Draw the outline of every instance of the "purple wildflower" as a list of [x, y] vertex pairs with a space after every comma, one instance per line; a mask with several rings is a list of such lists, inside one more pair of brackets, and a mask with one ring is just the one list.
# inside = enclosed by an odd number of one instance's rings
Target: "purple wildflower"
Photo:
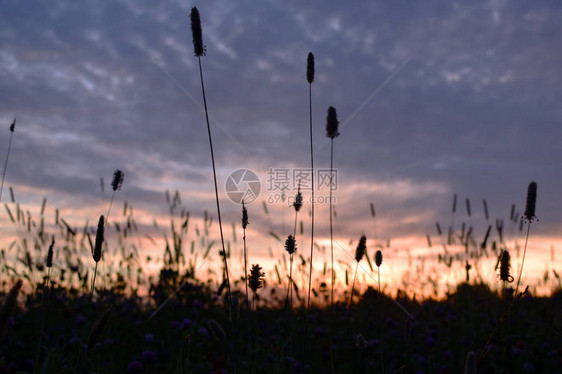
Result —
[[194, 324], [194, 322], [190, 319], [188, 318], [184, 318], [181, 324], [181, 328], [183, 329], [187, 329], [191, 328]]

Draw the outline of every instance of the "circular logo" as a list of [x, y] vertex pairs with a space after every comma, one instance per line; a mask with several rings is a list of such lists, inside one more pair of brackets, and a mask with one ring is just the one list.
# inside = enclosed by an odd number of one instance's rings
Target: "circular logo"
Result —
[[249, 169], [237, 169], [228, 176], [225, 183], [225, 190], [230, 199], [235, 203], [240, 204], [244, 203], [247, 204], [251, 203], [256, 200], [260, 193], [261, 189], [261, 182], [256, 173]]

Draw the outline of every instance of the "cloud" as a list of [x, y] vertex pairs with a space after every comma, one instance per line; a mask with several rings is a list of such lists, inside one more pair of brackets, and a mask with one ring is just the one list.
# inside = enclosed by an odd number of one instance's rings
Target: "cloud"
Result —
[[[426, 231], [421, 215], [445, 216], [452, 193], [497, 202], [497, 211], [507, 210], [513, 200], [521, 205], [527, 183], [535, 178], [550, 207], [562, 202], [556, 191], [562, 189], [562, 176], [555, 162], [562, 156], [556, 140], [560, 138], [562, 55], [558, 49], [562, 11], [556, 4], [510, 4], [499, 2], [401, 4], [378, 2], [355, 4], [319, 1], [248, 4], [223, 1], [199, 4], [207, 53], [202, 62], [221, 182], [233, 170], [241, 166], [264, 170], [272, 166], [308, 166], [308, 88], [305, 78], [306, 54], [312, 50], [316, 58], [316, 79], [312, 89], [316, 165], [325, 166], [329, 157], [324, 130], [327, 106], [336, 106], [341, 122], [354, 114], [335, 142], [335, 162], [351, 186], [390, 186], [390, 190], [378, 191], [388, 201], [392, 219], [403, 226], [388, 224], [389, 236]], [[99, 178], [120, 167], [126, 171], [129, 197], [136, 206], [146, 202], [157, 210], [158, 191], [180, 188], [190, 192], [196, 209], [211, 208], [212, 201], [202, 197], [212, 186], [209, 171], [210, 162], [197, 59], [193, 56], [188, 14], [192, 4], [121, 1], [103, 4], [91, 1], [78, 6], [71, 2], [29, 5], [7, 2], [0, 6], [5, 19], [0, 30], [5, 45], [0, 53], [0, 120], [7, 124], [17, 115], [18, 125], [7, 182], [81, 200], [99, 190]], [[353, 197], [337, 209], [352, 221], [359, 195], [369, 201], [369, 196], [353, 190]], [[562, 222], [561, 214], [545, 205], [542, 214], [546, 222]], [[407, 186], [422, 186], [431, 195], [392, 195], [409, 191]], [[403, 69], [388, 81], [390, 74], [404, 64]], [[554, 225], [545, 225], [545, 231], [552, 232]], [[346, 224], [342, 232], [354, 229]]]

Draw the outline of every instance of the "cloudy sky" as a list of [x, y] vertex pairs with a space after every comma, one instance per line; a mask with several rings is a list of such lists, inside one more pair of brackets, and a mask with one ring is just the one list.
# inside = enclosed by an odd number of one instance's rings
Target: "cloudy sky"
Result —
[[[18, 117], [5, 184], [13, 187], [17, 198], [30, 206], [39, 205], [44, 196], [61, 208], [85, 212], [108, 201], [100, 190], [100, 176], [108, 182], [115, 168], [126, 172], [122, 197], [145, 214], [160, 215], [166, 212], [164, 190], [180, 190], [183, 204], [195, 215], [214, 211], [213, 183], [198, 67], [191, 40], [189, 13], [192, 6], [199, 8], [207, 54], [202, 61], [218, 169], [221, 200], [227, 221], [239, 221], [239, 206], [228, 200], [223, 187], [227, 176], [238, 168], [250, 168], [263, 181], [259, 199], [249, 206], [254, 215], [254, 229], [268, 230], [261, 205], [275, 191], [267, 191], [268, 168], [306, 168], [310, 163], [306, 58], [309, 51], [315, 53], [316, 75], [312, 89], [315, 162], [321, 168], [329, 167], [330, 145], [325, 133], [326, 111], [329, 106], [337, 108], [341, 135], [334, 141], [334, 164], [338, 170], [337, 209], [338, 236], [351, 239], [371, 230], [369, 202], [375, 203], [379, 238], [423, 237], [435, 233], [434, 221], [450, 224], [453, 194], [459, 194], [458, 222], [466, 218], [464, 199], [471, 198], [474, 221], [483, 217], [482, 200], [486, 198], [492, 218], [509, 216], [512, 202], [522, 213], [528, 182], [538, 182], [538, 224], [532, 228], [536, 235], [557, 240], [562, 226], [562, 171], [557, 160], [562, 160], [562, 7], [557, 1], [433, 1], [417, 2], [349, 1], [129, 1], [82, 1], [35, 2], [1, 1], [0, 122], [5, 129], [0, 137], [0, 151], [5, 155], [11, 122]], [[282, 204], [272, 204], [269, 215], [276, 232], [290, 231], [292, 212]], [[326, 206], [319, 208], [319, 236], [326, 237]]]

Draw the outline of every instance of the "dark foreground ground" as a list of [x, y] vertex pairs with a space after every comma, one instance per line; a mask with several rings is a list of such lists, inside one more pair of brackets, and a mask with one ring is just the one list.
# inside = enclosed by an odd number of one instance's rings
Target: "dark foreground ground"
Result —
[[164, 302], [174, 288], [161, 285], [151, 291], [151, 298], [143, 299], [123, 295], [119, 287], [93, 300], [88, 295], [55, 287], [43, 297], [40, 289], [30, 295], [19, 294], [19, 306], [11, 309], [8, 298], [1, 294], [3, 305], [0, 324], [0, 373], [236, 373], [270, 373], [463, 373], [468, 352], [474, 351], [478, 361], [477, 373], [562, 373], [562, 293], [558, 292], [549, 298], [536, 298], [529, 294], [523, 295], [486, 346], [488, 340], [513, 301], [509, 295], [501, 298], [483, 285], [461, 285], [446, 300], [417, 302], [403, 298], [397, 299], [414, 318], [409, 317], [391, 300], [370, 289], [350, 310], [341, 305], [326, 309], [314, 308], [308, 313], [262, 302], [257, 310], [248, 311], [241, 293], [233, 293], [240, 301], [238, 307], [226, 308], [223, 301], [228, 300], [225, 291], [220, 296], [194, 281], [185, 287], [150, 319], [151, 314]]

